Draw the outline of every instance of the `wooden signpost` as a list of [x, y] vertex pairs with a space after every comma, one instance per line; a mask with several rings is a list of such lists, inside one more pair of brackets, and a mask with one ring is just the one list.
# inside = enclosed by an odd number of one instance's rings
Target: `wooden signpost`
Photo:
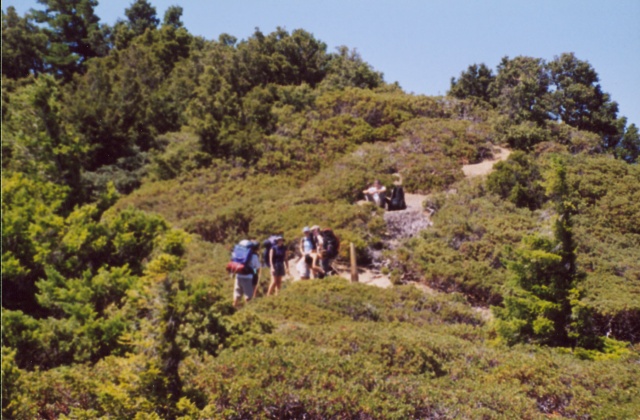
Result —
[[350, 251], [351, 273], [351, 282], [357, 282], [359, 281], [358, 276], [357, 265], [356, 260], [355, 245], [352, 243], [350, 243]]

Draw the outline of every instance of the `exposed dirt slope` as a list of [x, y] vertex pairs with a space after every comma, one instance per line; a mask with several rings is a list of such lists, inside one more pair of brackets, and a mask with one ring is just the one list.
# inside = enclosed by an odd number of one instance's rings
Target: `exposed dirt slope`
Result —
[[495, 163], [503, 160], [507, 159], [511, 152], [510, 150], [500, 147], [496, 148], [500, 151], [494, 155], [494, 158], [490, 160], [486, 160], [477, 164], [463, 165], [462, 169], [466, 177], [484, 176], [489, 174], [492, 170]]
[[[427, 195], [413, 194], [406, 193], [404, 198], [407, 205], [406, 210], [385, 212], [384, 217], [387, 227], [387, 240], [384, 248], [392, 249], [396, 247], [401, 240], [409, 238], [432, 225], [429, 211], [425, 210], [423, 205]], [[386, 288], [393, 285], [388, 275], [382, 274], [380, 269], [384, 264], [381, 252], [374, 252], [373, 258], [374, 262], [370, 267], [359, 267], [358, 270], [360, 283]], [[486, 176], [491, 172], [495, 163], [507, 159], [511, 151], [498, 146], [498, 152], [493, 159], [476, 164], [464, 165], [462, 169], [466, 177]], [[293, 259], [290, 263], [291, 276], [295, 279], [300, 278], [295, 267], [295, 262]], [[346, 279], [350, 279], [349, 267], [342, 267], [340, 275]], [[429, 293], [438, 293], [433, 289], [428, 286], [416, 283], [417, 286]], [[362, 205], [364, 202], [357, 203]]]

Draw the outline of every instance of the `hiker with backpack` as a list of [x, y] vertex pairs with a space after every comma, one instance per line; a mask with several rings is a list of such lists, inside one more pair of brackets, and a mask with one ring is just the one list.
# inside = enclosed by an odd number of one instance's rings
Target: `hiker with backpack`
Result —
[[310, 228], [312, 240], [313, 240], [316, 246], [316, 250], [319, 252], [322, 248], [323, 244], [323, 241], [322, 236], [320, 232], [320, 227], [317, 225], [315, 225]]
[[367, 189], [363, 191], [364, 196], [366, 201], [373, 202], [380, 207], [385, 208], [386, 200], [386, 187], [380, 183], [380, 181], [376, 179], [373, 185]]
[[271, 295], [276, 294], [281, 289], [282, 279], [289, 271], [287, 258], [286, 257], [287, 251], [284, 245], [284, 238], [278, 235], [275, 239], [275, 245], [272, 246], [269, 252], [269, 265], [271, 269], [271, 281], [266, 295]]
[[317, 249], [321, 259], [321, 267], [326, 275], [336, 274], [336, 271], [332, 267], [333, 260], [338, 256], [340, 245], [340, 241], [331, 228], [326, 228], [321, 230], [319, 226], [316, 225], [311, 228], [312, 234], [316, 240], [317, 245]]
[[[301, 257], [295, 266], [300, 274], [300, 280], [309, 279], [313, 271], [313, 267], [316, 266], [315, 261], [317, 259], [316, 250], [317, 246], [313, 235], [309, 227], [303, 227], [303, 236], [300, 241], [299, 250]], [[309, 258], [306, 257], [313, 254], [315, 255]]]
[[323, 242], [321, 256], [321, 265], [326, 275], [337, 274], [332, 265], [333, 261], [339, 255], [340, 242], [339, 238], [335, 234], [332, 229], [326, 228], [321, 231], [322, 241]]
[[312, 233], [310, 228], [305, 226], [303, 229], [303, 236], [300, 241], [299, 250], [301, 255], [306, 255], [317, 249], [316, 241]]
[[227, 266], [227, 271], [235, 275], [235, 280], [233, 298], [233, 306], [237, 308], [239, 306], [241, 298], [244, 296], [245, 303], [250, 301], [253, 298], [256, 287], [256, 280], [259, 276], [261, 266], [259, 258], [257, 253], [259, 245], [256, 241], [242, 240], [233, 249], [231, 260]]

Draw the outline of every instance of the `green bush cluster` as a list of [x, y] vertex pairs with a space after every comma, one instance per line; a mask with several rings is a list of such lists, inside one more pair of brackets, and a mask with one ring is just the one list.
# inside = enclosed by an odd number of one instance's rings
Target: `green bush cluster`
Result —
[[539, 169], [531, 157], [521, 152], [516, 151], [510, 155], [508, 161], [498, 162], [494, 167], [494, 171], [489, 176], [487, 180], [487, 190], [498, 195], [520, 207], [527, 207], [532, 210], [540, 207], [545, 200], [544, 193], [541, 183], [542, 178]]
[[611, 360], [587, 361], [559, 352], [532, 346], [496, 347], [490, 344], [490, 331], [464, 301], [452, 296], [430, 296], [408, 285], [388, 291], [335, 279], [297, 283], [285, 288], [277, 298], [263, 299], [229, 318], [230, 345], [215, 357], [206, 353], [185, 355], [179, 369], [182, 391], [174, 409], [169, 408], [163, 365], [142, 353], [108, 357], [93, 365], [64, 366], [46, 371], [27, 372], [10, 368], [11, 356], [5, 352], [3, 359], [3, 375], [17, 381], [13, 388], [10, 408], [14, 418], [57, 416], [88, 418], [107, 415], [132, 418], [162, 418], [167, 415], [178, 418], [301, 418], [354, 417], [363, 418], [480, 417], [603, 416], [628, 417], [638, 410], [637, 357], [629, 354]]
[[[566, 53], [550, 62], [530, 57], [503, 58], [495, 75], [485, 66], [473, 66], [452, 83], [451, 96], [436, 98], [406, 94], [345, 46], [329, 54], [325, 44], [304, 30], [260, 32], [240, 41], [227, 33], [212, 41], [191, 35], [180, 22], [182, 7], [170, 6], [162, 23], [147, 0], [136, 0], [113, 27], [100, 26], [91, 1], [79, 1], [83, 14], [72, 16], [76, 31], [62, 31], [71, 15], [61, 2], [45, 1], [47, 9], [20, 18], [12, 7], [3, 13], [2, 120], [2, 416], [9, 418], [183, 418], [632, 418], [639, 410], [638, 370], [640, 247], [639, 169], [637, 128], [617, 116], [617, 105], [600, 89], [592, 66]], [[396, 287], [384, 290], [334, 278], [286, 284], [278, 297], [263, 297], [269, 275], [263, 269], [258, 298], [238, 311], [231, 306], [233, 280], [224, 270], [232, 246], [242, 238], [259, 239], [282, 233], [293, 256], [303, 226], [331, 227], [343, 241], [338, 262], [347, 260], [350, 242], [355, 245], [358, 264], [367, 264], [382, 250], [385, 267]], [[391, 249], [383, 210], [362, 202], [362, 189], [378, 178], [389, 188], [400, 176], [406, 192], [426, 194], [434, 225]], [[486, 179], [464, 180], [461, 166], [491, 158], [496, 143], [518, 149]], [[428, 284], [437, 291], [399, 285], [408, 278]], [[494, 321], [487, 309], [471, 307], [494, 305]]]
[[[597, 73], [587, 61], [580, 60], [572, 53], [564, 53], [548, 62], [540, 58], [518, 56], [513, 58], [503, 57], [496, 70], [496, 74], [484, 64], [469, 66], [458, 79], [452, 78], [449, 94], [454, 97], [469, 100], [473, 103], [480, 103], [497, 111], [498, 116], [493, 118], [495, 131], [500, 141], [508, 142], [511, 147], [529, 151], [543, 143], [551, 141], [566, 145], [572, 152], [581, 151], [595, 152], [606, 149], [628, 162], [633, 162], [637, 159], [640, 140], [635, 124], [628, 125], [625, 117], [618, 117], [618, 104], [611, 99], [610, 95], [602, 91]], [[576, 131], [589, 132], [597, 136], [576, 135]], [[561, 121], [560, 126], [554, 121]]]
[[[638, 388], [633, 385], [633, 358], [622, 361], [584, 362], [574, 357], [532, 347], [496, 348], [488, 345], [489, 334], [479, 316], [451, 297], [426, 295], [411, 286], [386, 291], [333, 279], [326, 281], [301, 282], [286, 288], [277, 299], [261, 301], [247, 310], [272, 319], [277, 326], [268, 339], [224, 351], [216, 358], [191, 358], [185, 361], [181, 371], [189, 384], [180, 406], [185, 417], [209, 417], [300, 418], [355, 417], [359, 418], [486, 417], [516, 416], [525, 418], [552, 415], [567, 417], [603, 413], [628, 416], [636, 409]], [[614, 381], [616, 393], [601, 392], [613, 385], [608, 381]]]
[[[436, 211], [433, 217], [434, 227], [410, 241], [397, 252], [397, 259], [405, 273], [441, 290], [464, 292], [470, 302], [484, 304], [499, 304], [508, 291], [506, 286], [514, 271], [505, 269], [520, 251], [523, 238], [533, 233], [547, 237], [551, 236], [557, 212], [544, 189], [551, 186], [549, 154], [543, 155], [535, 161], [527, 155], [515, 151], [507, 161], [496, 164], [496, 169], [488, 178], [486, 183], [473, 181], [456, 184], [456, 194], [435, 194], [425, 204]], [[595, 156], [577, 155], [567, 159], [566, 179], [567, 189], [563, 203], [573, 213], [571, 230], [575, 246], [575, 258], [581, 280], [576, 284], [572, 302], [576, 324], [581, 337], [609, 336], [633, 342], [637, 341], [637, 303], [630, 297], [637, 294], [638, 237], [634, 230], [635, 202], [636, 168], [610, 158]], [[549, 269], [532, 274], [532, 279], [552, 278], [556, 271]], [[529, 271], [544, 258], [536, 254], [526, 266]], [[500, 200], [494, 193], [508, 201]]]
[[501, 288], [505, 280], [505, 263], [504, 259], [507, 254], [506, 245], [519, 242], [523, 235], [536, 227], [536, 221], [528, 209], [519, 209], [487, 192], [480, 181], [466, 181], [456, 185], [456, 193], [433, 195], [425, 204], [436, 211], [432, 218], [434, 224], [432, 228], [406, 243], [400, 251], [399, 260], [405, 261], [404, 270], [431, 285], [444, 291], [457, 291], [465, 293], [472, 302], [480, 304], [498, 303], [501, 299]]

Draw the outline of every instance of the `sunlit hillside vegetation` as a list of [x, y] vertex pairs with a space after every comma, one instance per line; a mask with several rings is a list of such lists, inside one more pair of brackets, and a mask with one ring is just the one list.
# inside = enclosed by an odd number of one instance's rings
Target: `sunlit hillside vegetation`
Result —
[[[640, 240], [640, 135], [599, 84], [596, 70], [570, 52], [553, 58], [505, 57], [494, 70], [476, 63], [451, 80], [451, 90], [443, 98], [407, 94], [346, 46], [333, 52], [306, 30], [260, 32], [241, 40], [225, 33], [213, 41], [194, 36], [181, 24], [182, 7], [172, 6], [161, 20], [147, 0], [135, 0], [115, 26], [100, 25], [92, 0], [41, 0], [41, 9], [20, 17], [11, 6], [2, 12], [2, 410], [4, 418], [232, 419], [527, 418], [635, 418], [640, 410]], [[348, 262], [348, 243], [354, 243], [359, 265], [380, 267], [396, 284], [388, 290], [348, 282], [339, 278], [286, 283], [279, 296], [263, 297], [268, 275], [263, 272], [259, 297], [238, 310], [232, 306], [232, 282], [225, 270], [231, 247], [241, 239], [283, 234], [293, 253], [303, 225], [331, 227], [343, 241], [339, 262]], [[360, 204], [363, 188], [377, 178], [389, 187], [400, 178], [406, 192], [425, 195], [433, 225], [405, 240], [390, 237], [382, 209]], [[466, 178], [461, 167], [492, 158], [500, 145], [513, 152], [486, 177]]]

